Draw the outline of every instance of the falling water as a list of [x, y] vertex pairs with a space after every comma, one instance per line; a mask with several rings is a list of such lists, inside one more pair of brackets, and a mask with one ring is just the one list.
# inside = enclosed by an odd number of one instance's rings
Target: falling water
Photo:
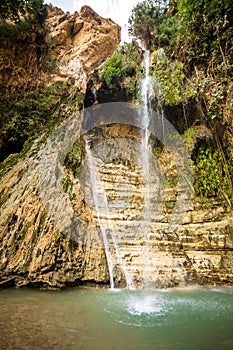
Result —
[[106, 230], [104, 228], [101, 222], [100, 216], [99, 205], [99, 194], [96, 188], [97, 183], [100, 183], [97, 167], [95, 166], [91, 151], [87, 141], [85, 138], [85, 146], [87, 157], [88, 164], [90, 175], [90, 182], [92, 187], [92, 191], [95, 209], [96, 211], [98, 223], [99, 224], [103, 240], [105, 251], [106, 258], [109, 272], [110, 280], [110, 288], [113, 289], [114, 287], [113, 270], [112, 261], [111, 257], [109, 244], [108, 242]]
[[[98, 222], [100, 227], [105, 249], [106, 257], [109, 271], [110, 279], [110, 288], [114, 289], [113, 269], [111, 256], [110, 251], [110, 246], [107, 234], [109, 232], [112, 241], [116, 256], [118, 260], [120, 267], [123, 271], [125, 276], [126, 284], [126, 289], [133, 289], [133, 285], [132, 280], [125, 265], [122, 260], [115, 234], [112, 224], [108, 203], [107, 197], [105, 193], [105, 189], [99, 175], [97, 166], [94, 161], [87, 139], [85, 139], [85, 143], [87, 155], [88, 163], [90, 174], [90, 179], [91, 183], [94, 202]], [[107, 232], [106, 230], [103, 225], [101, 218], [100, 207], [104, 212], [104, 216], [107, 220]], [[97, 188], [97, 182], [98, 184], [98, 191]]]
[[150, 266], [149, 255], [150, 248], [149, 244], [150, 236], [148, 229], [150, 226], [151, 217], [150, 192], [150, 161], [149, 157], [150, 151], [150, 147], [149, 143], [150, 133], [149, 129], [150, 123], [150, 116], [149, 99], [151, 91], [152, 85], [152, 78], [149, 71], [150, 59], [150, 54], [149, 50], [145, 50], [144, 53], [145, 75], [141, 82], [141, 92], [142, 114], [142, 131], [143, 129], [141, 144], [141, 162], [145, 180], [144, 207], [144, 222], [145, 220], [144, 229], [146, 231], [146, 235], [145, 242], [146, 240], [145, 251], [145, 264], [143, 273], [144, 287], [147, 283], [148, 275], [148, 270]]
[[151, 83], [152, 81], [149, 72], [150, 54], [148, 50], [144, 51], [145, 73], [145, 78], [142, 79], [141, 93], [142, 107], [142, 129], [143, 131], [141, 144], [142, 156], [141, 160], [142, 162], [142, 166], [146, 181], [145, 202], [145, 212], [146, 219], [150, 219], [150, 200], [149, 202], [150, 194], [150, 186], [149, 155], [149, 142], [150, 134], [149, 129], [150, 119], [149, 106], [148, 108], [149, 102], [149, 96], [151, 88]]

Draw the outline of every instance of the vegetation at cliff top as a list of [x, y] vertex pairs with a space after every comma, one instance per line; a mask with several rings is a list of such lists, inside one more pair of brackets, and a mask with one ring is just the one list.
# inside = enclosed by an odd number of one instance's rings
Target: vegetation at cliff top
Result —
[[10, 20], [15, 22], [19, 22], [26, 19], [25, 18], [25, 17], [29, 18], [34, 19], [39, 23], [42, 25], [44, 22], [46, 18], [47, 14], [46, 7], [43, 0], [1, 0], [0, 5], [0, 20]]
[[[233, 123], [232, 117], [233, 113], [232, 95], [233, 87], [232, 83], [233, 73], [233, 5], [231, 0], [224, 0], [220, 2], [216, 0], [205, 1], [197, 0], [172, 0], [168, 1], [152, 0], [145, 0], [136, 5], [129, 20], [129, 34], [138, 37], [151, 52], [152, 62], [151, 72], [157, 85], [154, 94], [154, 105], [171, 106], [175, 114], [174, 105], [180, 106], [183, 111], [183, 124], [188, 124], [192, 127], [203, 123], [212, 131], [214, 138], [209, 146], [200, 142], [199, 147], [196, 151], [194, 165], [197, 176], [195, 186], [197, 194], [205, 197], [214, 196], [220, 196], [227, 197], [227, 201], [233, 197], [232, 184], [232, 170], [231, 166], [233, 159], [232, 143]], [[193, 105], [198, 109], [199, 116], [191, 122], [190, 115], [184, 111], [188, 109], [189, 101], [193, 101]]]
[[43, 133], [49, 133], [58, 122], [66, 118], [82, 106], [83, 97], [73, 84], [72, 81], [68, 81], [68, 83], [60, 82], [45, 87], [41, 87], [27, 93], [16, 93], [3, 100], [1, 97], [1, 121], [0, 126], [2, 136], [0, 140], [0, 161], [4, 160], [9, 154], [21, 151], [26, 141], [34, 139]]
[[166, 17], [164, 9], [168, 5], [169, 1], [161, 1], [159, 0], [155, 1], [151, 0], [147, 0], [137, 4], [137, 6], [133, 9], [131, 17], [129, 19], [129, 34], [138, 38], [143, 42], [144, 46], [148, 49], [154, 46], [159, 46], [163, 45], [167, 43], [166, 36], [170, 30], [168, 25], [166, 30], [161, 30], [160, 26], [161, 26], [167, 16]]
[[96, 80], [103, 82], [103, 89], [107, 90], [116, 91], [123, 90], [125, 95], [128, 100], [135, 99], [139, 88], [138, 85], [140, 78], [142, 66], [142, 52], [136, 40], [132, 40], [132, 42], [119, 46], [115, 54], [107, 60], [103, 66], [96, 72]]

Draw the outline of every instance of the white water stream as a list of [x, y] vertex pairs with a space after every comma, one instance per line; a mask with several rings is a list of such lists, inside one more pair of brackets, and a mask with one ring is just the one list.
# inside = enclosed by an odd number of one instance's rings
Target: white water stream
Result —
[[105, 252], [108, 268], [110, 280], [110, 288], [114, 288], [113, 268], [112, 264], [112, 260], [106, 231], [101, 222], [100, 215], [99, 206], [99, 202], [100, 200], [98, 191], [96, 190], [97, 184], [97, 183], [100, 184], [101, 182], [99, 178], [98, 171], [97, 167], [95, 166], [91, 151], [87, 140], [85, 138], [85, 147], [86, 151], [89, 170], [90, 176], [90, 181], [92, 189], [92, 193], [98, 222], [101, 232], [103, 240]]
[[[87, 157], [88, 165], [90, 176], [90, 182], [94, 203], [95, 208], [98, 222], [101, 232], [103, 240], [106, 258], [109, 272], [110, 280], [110, 288], [114, 290], [114, 281], [113, 266], [111, 252], [111, 245], [107, 236], [107, 232], [109, 232], [116, 256], [118, 260], [120, 267], [124, 273], [125, 278], [126, 282], [126, 289], [133, 289], [132, 280], [124, 263], [122, 259], [116, 237], [116, 233], [114, 230], [113, 223], [112, 223], [109, 209], [107, 196], [105, 192], [105, 189], [99, 175], [98, 168], [96, 164], [89, 145], [87, 140], [85, 137], [85, 146]], [[107, 220], [106, 224], [107, 230], [104, 226], [102, 219], [102, 214]]]
[[150, 93], [152, 84], [152, 78], [149, 72], [150, 58], [150, 54], [149, 50], [145, 50], [144, 53], [145, 75], [141, 82], [141, 93], [142, 115], [142, 129], [141, 152], [141, 156], [142, 168], [145, 178], [146, 183], [145, 200], [145, 219], [149, 220], [150, 214], [150, 177], [149, 154], [149, 142], [150, 134], [149, 129], [150, 121], [149, 98]]
[[151, 94], [152, 86], [153, 79], [150, 75], [150, 51], [146, 50], [142, 47], [144, 50], [144, 57], [145, 77], [141, 81], [141, 98], [142, 112], [141, 117], [142, 127], [141, 150], [141, 164], [144, 176], [145, 181], [144, 200], [144, 210], [143, 214], [144, 218], [144, 236], [145, 238], [144, 255], [143, 284], [144, 288], [148, 286], [148, 280], [150, 268], [150, 234], [149, 230], [151, 225], [151, 189], [150, 166], [150, 129], [149, 131], [150, 123], [150, 101], [149, 99]]

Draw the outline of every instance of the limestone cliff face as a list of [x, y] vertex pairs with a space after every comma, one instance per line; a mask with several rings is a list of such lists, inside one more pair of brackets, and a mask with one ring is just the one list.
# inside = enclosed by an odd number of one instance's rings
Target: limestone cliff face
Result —
[[[179, 223], [174, 223], [174, 207], [179, 201], [179, 195], [183, 191], [176, 186], [177, 172], [173, 160], [173, 155], [165, 148], [155, 155], [159, 168], [154, 167], [151, 173], [150, 198], [150, 220], [144, 212], [146, 204], [146, 196], [145, 183], [142, 169], [138, 164], [138, 159], [129, 163], [129, 154], [132, 161], [134, 152], [141, 154], [136, 142], [140, 143], [140, 133], [132, 127], [120, 125], [114, 125], [106, 127], [102, 127], [89, 136], [95, 149], [95, 139], [97, 144], [95, 153], [95, 160], [98, 167], [102, 185], [99, 190], [100, 194], [104, 190], [108, 199], [109, 212], [106, 217], [106, 207], [101, 203], [99, 213], [101, 225], [108, 231], [110, 216], [111, 222], [111, 228], [116, 239], [123, 264], [128, 272], [135, 287], [140, 287], [145, 284], [151, 287], [173, 287], [179, 285], [196, 284], [210, 285], [233, 284], [233, 278], [232, 264], [233, 258], [233, 234], [232, 227], [233, 219], [232, 212], [227, 211], [219, 202], [206, 203], [193, 196], [187, 206], [182, 204], [176, 212], [179, 218]], [[113, 152], [116, 137], [124, 138], [116, 150], [120, 157], [103, 164], [103, 152], [98, 144], [104, 141], [106, 152]], [[114, 264], [120, 269], [119, 258], [110, 237]], [[165, 183], [162, 196], [160, 185], [161, 179], [160, 168], [165, 177]], [[87, 204], [94, 208], [92, 196], [87, 195], [85, 199]], [[84, 185], [90, 187], [89, 182]], [[85, 193], [90, 194], [86, 189]]]
[[[181, 222], [177, 225], [171, 223], [172, 210], [177, 198], [177, 186], [167, 185], [162, 201], [158, 194], [157, 184], [151, 190], [155, 199], [152, 204], [152, 221], [148, 222], [147, 217], [143, 213], [145, 205], [145, 184], [142, 171], [134, 162], [127, 162], [128, 156], [131, 152], [138, 152], [135, 142], [139, 141], [140, 134], [138, 130], [132, 127], [120, 125], [112, 125], [93, 130], [88, 137], [96, 151], [97, 156], [101, 151], [100, 144], [104, 139], [111, 150], [117, 137], [125, 138], [122, 149], [117, 149], [122, 156], [103, 163], [103, 159], [95, 159], [99, 168], [101, 186], [95, 182], [94, 187], [100, 196], [105, 192], [109, 202], [109, 214], [103, 203], [99, 203], [98, 220], [90, 182], [90, 172], [87, 157], [84, 157], [80, 175], [75, 179], [69, 169], [57, 167], [59, 155], [60, 139], [66, 135], [51, 139], [41, 145], [39, 140], [35, 142], [31, 150], [2, 180], [0, 186], [1, 209], [0, 222], [1, 243], [0, 254], [0, 285], [5, 286], [33, 286], [47, 288], [59, 288], [86, 283], [109, 284], [109, 276], [104, 247], [99, 225], [105, 229], [108, 238], [112, 260], [115, 285], [125, 286], [125, 276], [124, 265], [135, 287], [141, 287], [146, 278], [149, 286], [162, 287], [184, 286], [188, 283], [219, 285], [233, 283], [233, 274], [232, 270], [233, 250], [232, 213], [226, 212], [220, 203], [215, 203], [215, 208], [193, 198], [188, 209], [180, 214]], [[168, 153], [164, 150], [159, 155], [157, 160], [165, 175], [169, 174], [176, 178], [177, 174]], [[78, 235], [72, 239], [66, 234], [62, 234], [64, 220], [59, 219], [63, 216], [68, 223], [78, 217], [81, 223], [78, 227]], [[55, 183], [60, 175], [63, 180], [62, 196], [57, 195]], [[58, 214], [55, 223], [47, 204], [51, 201]], [[41, 177], [46, 178], [46, 193], [42, 195]], [[110, 234], [110, 229], [119, 245], [117, 253]], [[68, 201], [72, 212], [72, 218], [66, 208], [65, 201]], [[43, 164], [43, 156], [49, 161]], [[154, 174], [156, 183], [158, 174]], [[40, 173], [43, 166], [43, 177]]]
[[[45, 204], [42, 200], [40, 184], [41, 158], [47, 150], [46, 145], [41, 145], [37, 140], [25, 159], [20, 160], [16, 166], [1, 180], [0, 197], [1, 210], [0, 215], [0, 284], [4, 286], [35, 286], [49, 288], [60, 288], [71, 285], [76, 285], [84, 282], [107, 283], [109, 278], [102, 241], [99, 232], [94, 224], [88, 225], [85, 219], [89, 216], [83, 207], [81, 193], [75, 202], [79, 209], [79, 213], [84, 219], [79, 231], [78, 240], [72, 240], [61, 233], [58, 225], [54, 225], [48, 214]], [[59, 145], [55, 142], [49, 155], [50, 161], [47, 165], [46, 173], [49, 177], [49, 170], [54, 159], [56, 163], [57, 149]]]
[[[91, 177], [83, 142], [81, 139], [82, 167], [78, 178], [67, 166], [59, 166], [61, 144], [74, 130], [67, 129], [65, 119], [59, 127], [63, 131], [43, 142], [39, 139], [35, 141], [30, 151], [0, 180], [0, 286], [32, 286], [46, 288], [60, 288], [86, 283], [109, 284], [109, 274], [100, 226], [105, 230], [110, 246], [115, 284], [125, 286], [125, 276], [124, 265], [135, 287], [141, 287], [145, 279], [151, 287], [170, 287], [189, 283], [210, 284], [233, 284], [233, 248], [232, 213], [223, 208], [220, 203], [205, 204], [194, 197], [185, 212], [178, 212], [182, 220], [177, 224], [173, 224], [171, 219], [174, 207], [179, 197], [179, 190], [176, 185], [177, 173], [169, 153], [164, 148], [155, 156], [158, 165], [153, 173], [154, 185], [151, 189], [151, 207], [152, 219], [150, 223], [145, 213], [145, 181], [142, 168], [127, 159], [129, 154], [139, 153], [140, 132], [136, 127], [118, 124], [97, 128], [87, 135], [92, 148], [97, 150], [96, 157], [101, 185], [98, 182], [93, 190], [90, 184]], [[60, 9], [49, 7], [48, 25], [55, 43], [54, 56], [59, 62], [57, 69], [50, 74], [43, 77], [43, 83], [74, 78], [76, 88], [85, 91], [87, 82], [94, 70], [109, 56], [114, 52], [119, 41], [119, 27], [110, 20], [102, 18], [86, 5], [80, 12], [72, 15], [63, 13]], [[29, 85], [34, 72], [26, 73], [26, 68], [18, 69], [25, 64], [26, 54], [22, 52], [23, 60], [19, 60], [10, 74], [9, 85], [19, 88], [23, 83], [19, 76], [27, 75]], [[110, 150], [117, 148], [119, 156], [112, 156], [106, 161], [97, 157], [101, 150], [101, 141], [109, 143]], [[104, 191], [109, 202], [109, 213], [101, 202], [98, 215], [93, 198], [94, 189], [100, 193]], [[165, 177], [165, 188], [163, 197], [159, 197], [159, 167]], [[124, 139], [122, 150], [111, 144], [118, 138]], [[82, 119], [80, 114], [76, 121], [75, 130], [81, 128]], [[113, 230], [118, 246], [117, 253], [111, 234]], [[64, 230], [66, 224], [71, 228], [66, 235]], [[54, 219], [50, 209], [50, 204], [54, 209]], [[77, 236], [72, 236], [75, 231], [78, 226]]]
[[60, 9], [48, 7], [49, 10], [47, 22], [52, 37], [56, 44], [56, 56], [61, 64], [56, 72], [58, 76], [54, 79], [58, 79], [72, 77], [76, 80], [76, 84], [85, 90], [87, 81], [94, 70], [108, 58], [115, 50], [120, 41], [120, 27], [110, 19], [105, 19], [100, 16], [88, 6], [83, 6], [80, 12], [75, 12], [74, 14], [64, 13]]
[[[45, 83], [50, 83], [54, 80], [65, 80], [72, 76], [75, 80], [76, 85], [85, 91], [87, 80], [95, 69], [114, 53], [120, 41], [120, 27], [110, 19], [104, 19], [95, 12], [89, 6], [83, 6], [80, 12], [76, 12], [73, 14], [65, 13], [60, 9], [56, 7], [48, 6], [48, 16], [45, 24], [50, 31], [46, 32], [41, 28], [35, 25], [31, 25], [27, 30], [22, 30], [14, 35], [1, 37], [0, 46], [0, 78], [2, 87], [6, 88], [11, 91], [22, 89], [26, 90]], [[54, 65], [58, 67], [54, 71]], [[49, 73], [52, 68], [52, 74]]]

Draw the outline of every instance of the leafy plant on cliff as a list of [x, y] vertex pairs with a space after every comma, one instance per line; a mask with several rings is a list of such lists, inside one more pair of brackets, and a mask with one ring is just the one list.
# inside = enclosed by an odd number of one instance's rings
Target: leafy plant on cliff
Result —
[[82, 106], [82, 97], [81, 95], [71, 83], [71, 85], [61, 82], [57, 82], [56, 84], [45, 87], [41, 87], [25, 94], [16, 94], [12, 96], [8, 96], [8, 99], [1, 99], [1, 125], [0, 123], [2, 137], [0, 140], [0, 161], [4, 160], [9, 154], [21, 151], [25, 142], [29, 139], [33, 139], [42, 133], [46, 132], [47, 133], [53, 128], [55, 124], [64, 119]]
[[46, 7], [43, 0], [1, 0], [0, 5], [0, 20], [10, 20], [16, 22], [20, 22], [25, 19], [26, 16], [28, 20], [34, 20], [41, 25], [43, 24], [47, 16], [47, 12]]
[[211, 147], [212, 146], [203, 145], [198, 149], [198, 153], [193, 163], [196, 174], [195, 182], [194, 186], [196, 194], [203, 197], [207, 198], [213, 196], [220, 197], [226, 199], [230, 205], [231, 192], [229, 186], [228, 176], [229, 166], [232, 171], [232, 166], [228, 160], [225, 164], [222, 159], [222, 155], [219, 149]]
[[136, 94], [138, 89], [138, 85], [141, 68], [142, 57], [142, 53], [140, 48], [135, 39], [130, 43], [126, 43], [118, 48], [115, 54], [107, 60], [107, 61], [103, 66], [97, 73], [96, 79], [102, 81], [104, 84], [105, 93], [107, 90], [111, 90], [112, 92], [122, 90], [124, 94], [128, 99], [132, 99]]
[[192, 88], [188, 83], [185, 77], [184, 72], [184, 66], [182, 62], [170, 60], [163, 49], [161, 48], [153, 53], [152, 60], [151, 73], [156, 83], [160, 85], [159, 92], [157, 98], [161, 100], [160, 103], [175, 105], [182, 103], [188, 102], [189, 99], [195, 97], [195, 92]]
[[64, 162], [65, 167], [69, 170], [71, 170], [75, 178], [77, 178], [79, 173], [82, 159], [82, 155], [81, 146], [79, 141], [76, 141], [73, 145], [71, 149], [67, 155]]
[[219, 2], [218, 0], [203, 1], [197, 0], [178, 0], [178, 8], [180, 27], [179, 31], [181, 40], [188, 50], [188, 54], [192, 60], [194, 64], [203, 64], [207, 67], [211, 62], [217, 64], [221, 63], [228, 64], [232, 63], [233, 41], [233, 33], [232, 29], [233, 17], [233, 9], [231, 0], [224, 0]]
[[121, 55], [117, 53], [118, 54], [116, 54], [109, 58], [109, 60], [105, 63], [104, 68], [101, 74], [101, 77], [106, 83], [109, 88], [113, 88], [115, 86], [119, 84], [122, 78], [122, 67], [123, 67], [122, 63], [122, 59]]

